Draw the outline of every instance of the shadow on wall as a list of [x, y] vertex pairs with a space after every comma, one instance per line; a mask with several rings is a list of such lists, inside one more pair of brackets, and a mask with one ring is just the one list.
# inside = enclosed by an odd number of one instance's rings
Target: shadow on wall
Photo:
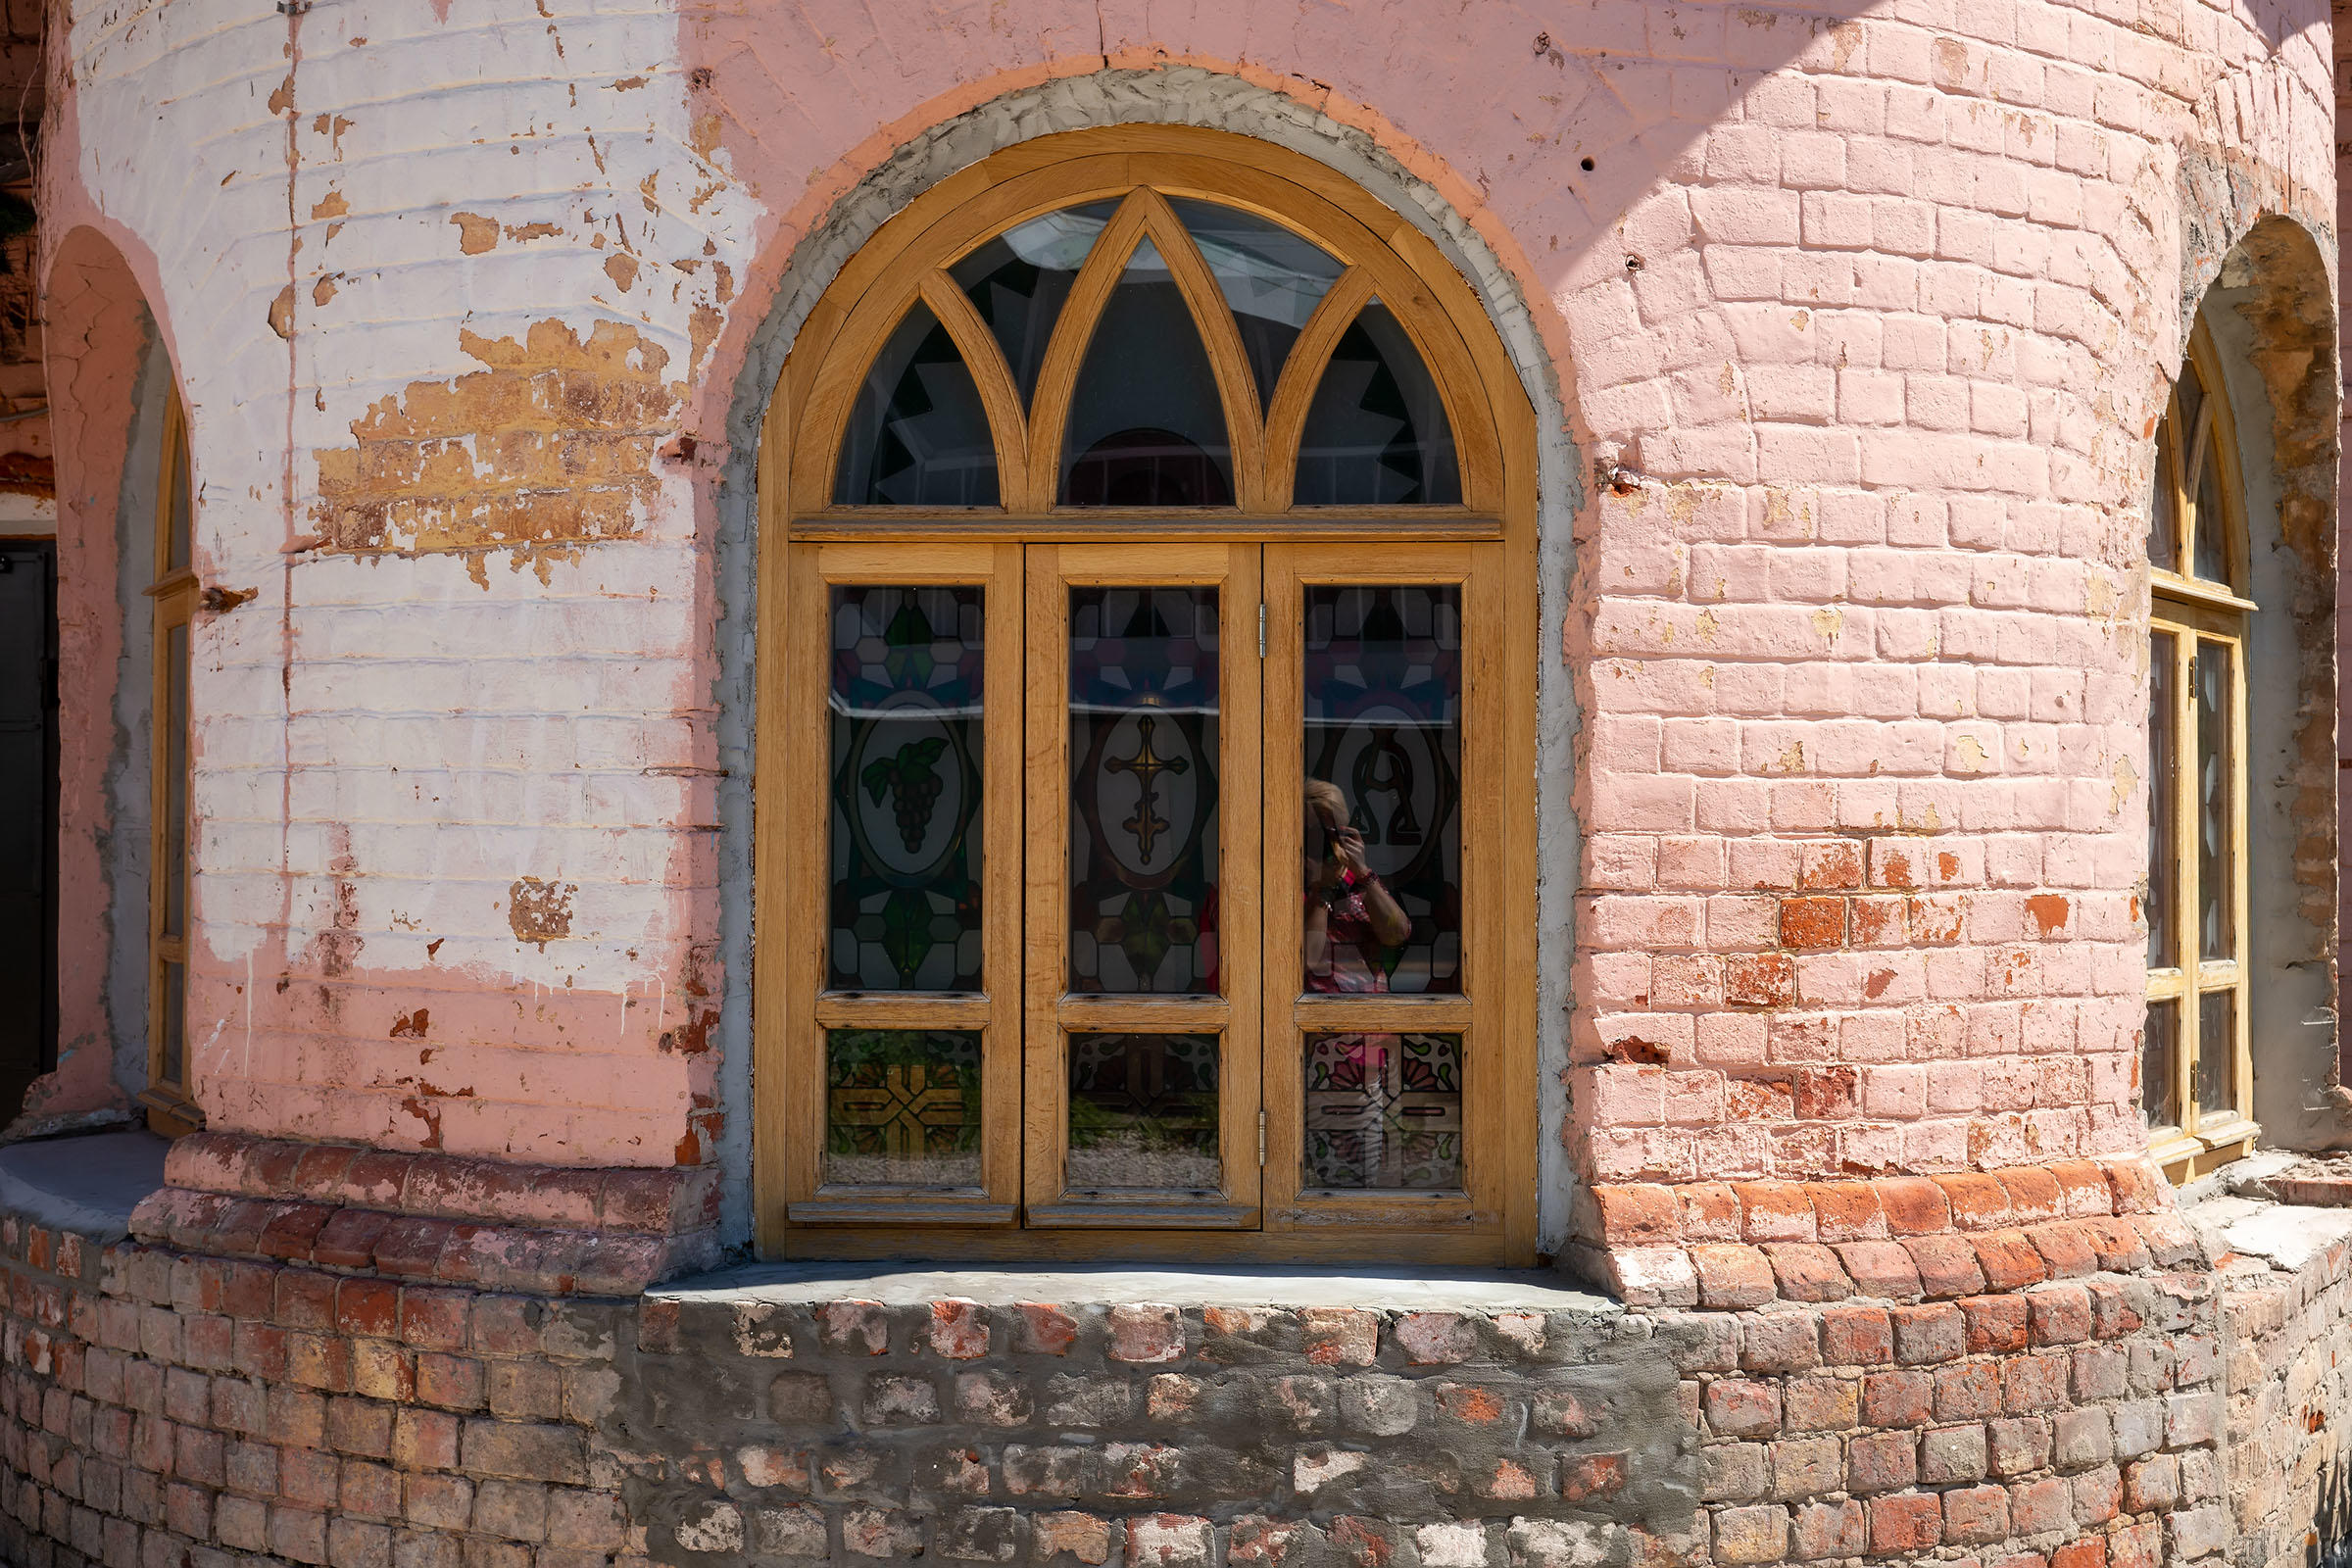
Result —
[[2352, 1568], [2352, 1453], [2341, 1453], [2324, 1468], [2320, 1479], [2318, 1501], [2304, 1552], [2307, 1568]]
[[8, 1137], [24, 1138], [123, 1122], [130, 1116], [124, 1086], [144, 1088], [146, 1067], [148, 615], [141, 590], [153, 576], [150, 543], [162, 416], [171, 378], [156, 320], [129, 263], [111, 240], [85, 225], [59, 238], [44, 274], [45, 359], [57, 449], [59, 682], [59, 1040], [56, 1069], [33, 1083]]
[[2250, 916], [2255, 973], [2250, 1016], [2257, 1115], [2269, 1144], [2301, 1149], [2340, 1147], [2352, 1129], [2352, 1106], [2338, 1084], [2338, 1033], [2333, 1022], [2338, 928], [2336, 671], [2338, 400], [2335, 316], [2325, 258], [2307, 228], [2285, 218], [2262, 218], [2211, 267], [2212, 284], [2197, 307], [2213, 336], [2236, 422], [2251, 568], [2248, 590], [2263, 610], [2251, 621], [2248, 656]]

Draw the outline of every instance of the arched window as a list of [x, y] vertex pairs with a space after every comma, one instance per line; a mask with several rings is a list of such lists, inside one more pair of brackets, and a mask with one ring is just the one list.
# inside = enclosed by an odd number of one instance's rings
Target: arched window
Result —
[[1525, 1262], [1535, 1250], [1533, 413], [1474, 294], [1422, 233], [1325, 167], [1260, 143], [1197, 129], [1127, 127], [1046, 138], [993, 157], [918, 198], [854, 256], [803, 327], [778, 389], [764, 443], [757, 1000], [758, 1190], [762, 1248], [788, 1253], [1396, 1255]]
[[2148, 544], [2153, 588], [2149, 674], [2150, 789], [2147, 1009], [2141, 1063], [2143, 1104], [2155, 1155], [2177, 1176], [2195, 1173], [2245, 1152], [2254, 1136], [2248, 1003], [2246, 649], [2253, 604], [2234, 424], [2214, 345], [2200, 322], [2158, 433], [2157, 468]]

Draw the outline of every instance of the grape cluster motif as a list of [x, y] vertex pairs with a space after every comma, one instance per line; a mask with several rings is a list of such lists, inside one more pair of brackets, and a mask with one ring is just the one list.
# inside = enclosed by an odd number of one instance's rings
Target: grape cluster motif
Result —
[[906, 743], [892, 756], [870, 762], [859, 776], [874, 805], [878, 806], [887, 792], [892, 800], [895, 823], [907, 854], [919, 853], [945, 783], [935, 767], [947, 742], [937, 736]]

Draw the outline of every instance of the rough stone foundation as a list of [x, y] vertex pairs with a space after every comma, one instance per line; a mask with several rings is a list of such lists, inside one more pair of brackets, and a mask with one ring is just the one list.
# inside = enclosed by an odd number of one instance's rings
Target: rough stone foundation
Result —
[[21, 1568], [196, 1568], [257, 1560], [366, 1568], [589, 1568], [824, 1560], [1611, 1568], [1936, 1559], [1987, 1568], [2153, 1568], [2158, 1563], [2310, 1564], [2343, 1540], [2348, 1212], [2260, 1204], [2114, 1213], [2042, 1222], [2021, 1253], [2000, 1230], [1886, 1240], [1840, 1298], [1640, 1309], [1535, 1274], [1428, 1281], [1321, 1275], [896, 1274], [810, 1265], [742, 1269], [623, 1297], [459, 1286], [384, 1252], [344, 1268], [270, 1255], [266, 1224], [233, 1258], [166, 1244], [190, 1196], [167, 1188], [121, 1240], [0, 1216], [7, 1306], [0, 1397], [0, 1555]]

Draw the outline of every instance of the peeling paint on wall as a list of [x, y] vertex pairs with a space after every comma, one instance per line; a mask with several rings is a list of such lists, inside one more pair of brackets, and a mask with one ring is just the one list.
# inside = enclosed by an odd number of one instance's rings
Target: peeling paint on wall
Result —
[[469, 571], [486, 586], [486, 553], [511, 551], [514, 570], [529, 563], [545, 580], [549, 561], [572, 558], [581, 543], [635, 537], [657, 495], [654, 453], [678, 406], [681, 388], [662, 379], [669, 354], [632, 325], [599, 320], [584, 341], [559, 319], [536, 322], [521, 341], [461, 334], [466, 352], [488, 368], [448, 382], [414, 382], [402, 398], [383, 398], [352, 424], [353, 447], [318, 451], [319, 501], [314, 515], [333, 549], [356, 553], [470, 553]]

